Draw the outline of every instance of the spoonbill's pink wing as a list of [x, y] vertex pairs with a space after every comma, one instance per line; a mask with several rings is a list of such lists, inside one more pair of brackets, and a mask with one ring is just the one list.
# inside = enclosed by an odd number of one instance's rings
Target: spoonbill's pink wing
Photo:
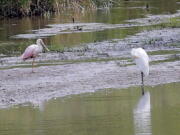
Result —
[[31, 58], [35, 57], [34, 56], [34, 52], [36, 48], [37, 45], [31, 45], [27, 47], [22, 55], [22, 59], [25, 60]]

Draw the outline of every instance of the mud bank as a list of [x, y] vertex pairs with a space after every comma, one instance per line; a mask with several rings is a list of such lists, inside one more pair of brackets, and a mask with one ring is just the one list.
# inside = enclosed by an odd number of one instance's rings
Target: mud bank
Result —
[[[0, 107], [6, 107], [11, 105], [27, 103], [32, 103], [36, 105], [40, 104], [44, 101], [52, 98], [65, 96], [67, 95], [83, 93], [88, 92], [92, 92], [103, 89], [112, 88], [124, 88], [137, 85], [140, 85], [140, 75], [136, 67], [137, 66], [120, 67], [116, 61], [112, 61], [110, 62], [94, 62], [75, 64], [60, 65], [54, 66], [50, 66], [38, 67], [35, 69], [36, 73], [31, 73], [31, 68], [18, 68], [0, 71], [1, 76], [0, 81]], [[180, 81], [180, 66], [179, 62], [169, 62], [150, 66], [150, 74], [145, 80], [145, 84], [152, 86], [154, 85]], [[139, 90], [139, 94], [141, 93]]]
[[[151, 55], [151, 60], [155, 61], [162, 60], [166, 60], [171, 59], [175, 54], [179, 55], [180, 50], [179, 46], [180, 40], [180, 28], [168, 28], [159, 30], [144, 31], [142, 32], [132, 36], [122, 39], [115, 39], [107, 41], [91, 43], [82, 45], [80, 47], [68, 48], [64, 48], [64, 49], [57, 52], [56, 51], [44, 54], [36, 60], [39, 64], [46, 65], [62, 64], [67, 63], [82, 61], [91, 61], [95, 59], [101, 60], [102, 59], [111, 60], [115, 59], [122, 60], [122, 63], [129, 64], [128, 62], [131, 58], [130, 57], [130, 51], [132, 48], [139, 47], [144, 47], [148, 52], [157, 51], [175, 51], [178, 53], [167, 54], [163, 54], [163, 56], [160, 52], [159, 55], [155, 57]], [[23, 62], [20, 57], [6, 57], [2, 56], [0, 60], [0, 68], [3, 69], [18, 67], [24, 67], [31, 66], [31, 61], [29, 61]]]
[[57, 52], [53, 52], [42, 54], [42, 56], [37, 59], [36, 73], [31, 73], [31, 61], [24, 62], [18, 57], [8, 57], [2, 56], [0, 59], [0, 76], [1, 74], [0, 83], [0, 107], [7, 107], [11, 105], [30, 103], [37, 105], [41, 104], [44, 101], [52, 98], [61, 97], [74, 94], [78, 94], [88, 92], [92, 92], [103, 89], [112, 88], [125, 88], [133, 86], [140, 85], [140, 75], [135, 65], [134, 66], [130, 56], [130, 49], [136, 47], [143, 47], [149, 52], [151, 63], [149, 77], [145, 78], [145, 84], [150, 86], [167, 83], [176, 82], [180, 82], [180, 66], [179, 62], [180, 56], [180, 50], [179, 46], [180, 40], [180, 28], [167, 28], [158, 30], [144, 31], [135, 35], [122, 39], [116, 39], [108, 41], [98, 42], [82, 45], [81, 47], [69, 48], [64, 48], [64, 50]]

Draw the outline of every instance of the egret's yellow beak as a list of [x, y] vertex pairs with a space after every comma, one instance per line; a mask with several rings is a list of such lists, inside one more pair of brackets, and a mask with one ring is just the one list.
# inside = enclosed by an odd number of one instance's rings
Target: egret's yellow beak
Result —
[[133, 54], [132, 58], [135, 59], [140, 58], [138, 56], [134, 56]]

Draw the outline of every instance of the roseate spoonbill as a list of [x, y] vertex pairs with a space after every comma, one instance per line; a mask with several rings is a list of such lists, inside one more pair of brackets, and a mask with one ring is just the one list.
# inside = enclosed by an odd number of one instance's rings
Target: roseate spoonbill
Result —
[[133, 48], [131, 51], [132, 58], [133, 58], [137, 66], [141, 72], [141, 76], [142, 84], [141, 86], [142, 90], [142, 95], [144, 95], [144, 83], [143, 78], [144, 76], [148, 76], [149, 74], [149, 58], [145, 50], [141, 48]]
[[31, 59], [32, 58], [33, 59], [32, 64], [32, 72], [34, 72], [33, 69], [34, 64], [35, 60], [35, 58], [40, 54], [38, 53], [42, 53], [43, 49], [43, 48], [48, 51], [50, 50], [46, 47], [46, 46], [42, 40], [43, 39], [37, 39], [36, 44], [29, 45], [25, 50], [21, 57], [22, 57], [23, 60]]

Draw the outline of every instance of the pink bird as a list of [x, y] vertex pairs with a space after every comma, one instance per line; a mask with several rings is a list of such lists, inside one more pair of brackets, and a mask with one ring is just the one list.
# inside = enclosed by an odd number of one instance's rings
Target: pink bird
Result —
[[33, 59], [32, 64], [32, 72], [34, 72], [33, 69], [34, 64], [35, 60], [35, 58], [40, 54], [38, 53], [42, 53], [43, 49], [43, 48], [48, 51], [50, 50], [46, 47], [46, 46], [42, 40], [43, 39], [37, 39], [36, 44], [29, 45], [25, 50], [21, 57], [22, 57], [22, 58], [24, 61], [28, 59]]

